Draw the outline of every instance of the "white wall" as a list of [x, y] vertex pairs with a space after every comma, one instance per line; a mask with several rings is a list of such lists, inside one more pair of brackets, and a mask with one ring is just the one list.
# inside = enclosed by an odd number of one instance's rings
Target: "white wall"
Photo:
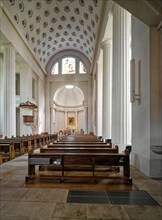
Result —
[[[158, 129], [158, 125], [155, 125], [155, 120], [158, 124], [158, 120], [153, 116], [160, 117], [156, 113], [152, 114], [152, 109], [156, 108], [158, 101], [154, 103], [156, 105], [152, 105], [155, 99], [160, 99], [159, 94], [153, 94], [152, 87], [156, 88], [156, 84], [157, 80], [153, 80], [154, 78], [151, 72], [151, 66], [153, 59], [159, 59], [159, 55], [156, 53], [154, 53], [155, 57], [153, 55], [151, 49], [151, 43], [153, 46], [156, 41], [156, 36], [154, 39], [150, 37], [150, 28], [140, 21], [134, 17], [132, 17], [132, 59], [135, 59], [136, 63], [135, 67], [136, 69], [136, 75], [137, 73], [137, 65], [138, 61], [141, 61], [141, 103], [136, 102], [132, 104], [132, 155], [131, 160], [132, 158], [132, 164], [136, 166], [137, 168], [148, 176], [152, 176], [153, 172], [155, 172], [158, 178], [162, 173], [160, 170], [160, 164], [159, 159], [155, 166], [156, 172], [155, 170], [152, 172], [152, 163], [150, 153], [151, 155], [151, 146], [154, 138], [157, 139], [157, 137], [155, 134]], [[155, 79], [161, 72], [156, 69], [158, 68], [154, 66]], [[154, 125], [155, 130], [153, 132], [152, 126]], [[137, 90], [137, 78], [136, 80], [136, 92]], [[158, 171], [156, 170], [159, 166]]]

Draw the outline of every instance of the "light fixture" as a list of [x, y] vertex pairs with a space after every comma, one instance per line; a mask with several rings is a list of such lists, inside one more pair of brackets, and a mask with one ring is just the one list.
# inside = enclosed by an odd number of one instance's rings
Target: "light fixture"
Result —
[[70, 89], [71, 89], [75, 86], [68, 84], [70, 85], [65, 85], [65, 88]]
[[131, 59], [133, 60], [130, 60], [130, 82], [131, 80], [130, 89], [130, 102], [132, 102], [132, 103], [136, 101], [138, 101], [138, 104], [142, 103], [141, 102], [141, 61], [138, 62], [138, 66], [137, 81], [137, 94], [135, 91], [135, 86], [136, 82], [135, 84], [136, 79], [135, 64], [135, 59]]

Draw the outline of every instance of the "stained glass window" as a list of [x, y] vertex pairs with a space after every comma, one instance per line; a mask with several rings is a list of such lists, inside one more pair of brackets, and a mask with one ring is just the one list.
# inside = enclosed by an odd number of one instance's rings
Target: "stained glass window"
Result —
[[84, 65], [80, 60], [79, 62], [79, 73], [81, 74], [85, 74], [86, 73], [86, 69]]
[[55, 63], [52, 69], [51, 74], [56, 75], [54, 74], [58, 74], [58, 63], [59, 62]]
[[62, 61], [62, 74], [75, 74], [76, 70], [75, 69], [75, 58], [69, 57], [65, 57], [67, 58], [63, 58]]

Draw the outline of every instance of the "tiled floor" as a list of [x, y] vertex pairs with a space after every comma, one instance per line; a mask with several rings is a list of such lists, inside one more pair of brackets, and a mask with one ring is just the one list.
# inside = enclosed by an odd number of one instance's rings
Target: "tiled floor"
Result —
[[[78, 220], [76, 219], [83, 220], [87, 219], [92, 220], [136, 220], [160, 220], [162, 217], [162, 181], [148, 178], [133, 167], [131, 167], [131, 174], [133, 181], [133, 185], [132, 190], [124, 188], [124, 186], [120, 185], [115, 188], [106, 183], [102, 183], [102, 188], [98, 188], [94, 187], [95, 191], [93, 189], [93, 184], [90, 185], [90, 189], [88, 190], [85, 184], [81, 186], [74, 184], [69, 191], [68, 185], [60, 184], [59, 183], [54, 185], [50, 183], [45, 185], [41, 184], [35, 184], [34, 186], [25, 184], [25, 177], [27, 174], [27, 155], [25, 155], [8, 162], [0, 165], [0, 220]], [[75, 201], [68, 201], [70, 194]], [[79, 193], [81, 195], [73, 196], [75, 195]], [[87, 192], [85, 196], [83, 192]], [[149, 203], [153, 201], [153, 205]]]

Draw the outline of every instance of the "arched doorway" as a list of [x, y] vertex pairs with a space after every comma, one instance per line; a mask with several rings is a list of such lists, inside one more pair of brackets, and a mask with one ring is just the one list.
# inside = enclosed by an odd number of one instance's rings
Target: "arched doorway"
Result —
[[52, 114], [53, 118], [53, 128], [56, 133], [61, 131], [65, 133], [65, 134], [74, 133], [82, 133], [87, 130], [87, 122], [86, 109], [84, 105], [85, 99], [84, 93], [83, 92], [78, 86], [72, 85], [67, 84], [67, 85], [61, 87], [57, 89], [53, 97], [53, 110]]

